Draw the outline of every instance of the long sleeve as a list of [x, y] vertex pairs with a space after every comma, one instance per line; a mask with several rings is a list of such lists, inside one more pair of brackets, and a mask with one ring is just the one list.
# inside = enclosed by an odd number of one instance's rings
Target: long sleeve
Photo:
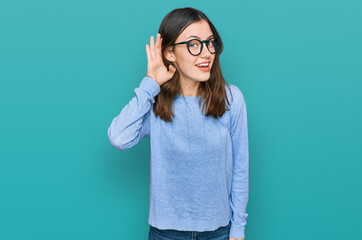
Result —
[[145, 76], [141, 82], [138, 88], [134, 88], [135, 95], [130, 101], [113, 120], [107, 131], [108, 137], [111, 145], [118, 149], [127, 149], [132, 147], [138, 143], [141, 139], [145, 137], [149, 137], [150, 133], [150, 109], [155, 100], [156, 95], [160, 93], [160, 85], [152, 78]]
[[231, 227], [229, 237], [232, 237], [236, 239], [241, 239], [245, 237], [245, 228], [247, 215], [246, 209], [248, 201], [249, 191], [249, 155], [248, 138], [247, 115], [247, 111], [244, 97], [241, 91], [237, 88], [235, 88], [234, 100], [231, 109], [231, 132], [233, 159], [233, 168], [230, 203], [233, 214], [231, 220]]

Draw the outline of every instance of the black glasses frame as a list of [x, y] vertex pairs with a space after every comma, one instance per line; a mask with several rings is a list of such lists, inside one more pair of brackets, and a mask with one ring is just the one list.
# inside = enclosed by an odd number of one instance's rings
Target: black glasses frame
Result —
[[[194, 56], [197, 56], [201, 54], [203, 49], [203, 43], [206, 43], [206, 46], [208, 50], [211, 54], [216, 54], [219, 49], [219, 44], [217, 44], [217, 49], [215, 49], [215, 52], [211, 52], [209, 49], [208, 44], [210, 40], [214, 40], [218, 43], [219, 43], [219, 39], [215, 37], [211, 37], [211, 38], [207, 40], [191, 39], [187, 41], [183, 42], [175, 43], [171, 44], [171, 46], [182, 44], [187, 44], [187, 48], [190, 54]], [[192, 54], [189, 47], [190, 42], [194, 40], [196, 40], [201, 43], [200, 53], [196, 54]]]

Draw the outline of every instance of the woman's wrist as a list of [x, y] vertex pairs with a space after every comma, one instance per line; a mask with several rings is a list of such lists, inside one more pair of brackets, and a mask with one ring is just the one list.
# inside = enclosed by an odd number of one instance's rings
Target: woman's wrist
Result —
[[146, 76], [151, 78], [156, 81], [159, 85], [160, 86], [162, 85], [157, 81], [155, 77], [150, 75], [146, 75]]

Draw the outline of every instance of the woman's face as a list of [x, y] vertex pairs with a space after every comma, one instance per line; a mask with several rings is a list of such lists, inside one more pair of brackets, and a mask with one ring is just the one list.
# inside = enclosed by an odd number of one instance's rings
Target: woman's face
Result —
[[[198, 56], [191, 55], [187, 48], [187, 44], [175, 45], [172, 54], [171, 61], [173, 61], [176, 67], [180, 74], [181, 81], [194, 81], [201, 82], [209, 80], [211, 68], [216, 54], [211, 54], [207, 48], [205, 43], [203, 43], [202, 51]], [[187, 41], [191, 39], [207, 40], [211, 36], [213, 35], [212, 31], [208, 23], [204, 20], [190, 24], [183, 32], [182, 32], [176, 40], [175, 43]], [[209, 70], [205, 71], [195, 65], [205, 62], [209, 62]]]

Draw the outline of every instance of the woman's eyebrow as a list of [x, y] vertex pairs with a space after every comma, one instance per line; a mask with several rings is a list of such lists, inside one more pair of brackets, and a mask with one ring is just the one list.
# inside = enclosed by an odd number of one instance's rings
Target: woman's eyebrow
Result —
[[[188, 39], [192, 37], [194, 38], [201, 39], [199, 37], [195, 35], [192, 35], [187, 38]], [[213, 36], [213, 35], [214, 34], [210, 35], [207, 39]]]

